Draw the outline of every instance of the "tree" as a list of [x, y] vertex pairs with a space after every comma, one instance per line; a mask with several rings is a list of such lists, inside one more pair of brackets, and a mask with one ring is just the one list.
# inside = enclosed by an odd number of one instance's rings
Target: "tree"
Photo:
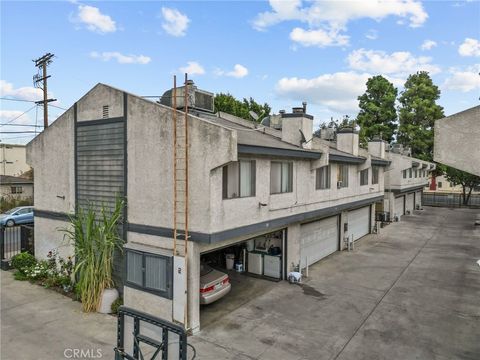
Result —
[[[215, 111], [221, 111], [244, 119], [252, 121], [256, 121], [260, 122], [263, 118], [269, 115], [271, 111], [271, 107], [266, 103], [262, 105], [258, 103], [251, 97], [247, 100], [245, 97], [242, 102], [230, 94], [218, 93], [220, 94], [216, 94], [214, 101]], [[252, 111], [259, 115], [259, 119], [257, 120], [253, 119], [249, 112]]]
[[399, 98], [400, 105], [398, 109], [400, 126], [398, 132], [397, 141], [402, 144], [411, 147], [413, 156], [429, 161], [433, 160], [433, 151], [434, 135], [433, 130], [435, 120], [444, 117], [443, 108], [435, 103], [440, 98], [440, 91], [437, 86], [433, 84], [428, 72], [421, 71], [409, 76], [405, 84], [404, 89]]
[[358, 97], [359, 103], [360, 111], [357, 117], [357, 121], [360, 128], [360, 141], [365, 143], [372, 139], [375, 135], [390, 143], [393, 139], [393, 136], [397, 127], [396, 121], [397, 115], [395, 107], [395, 103], [398, 92], [391, 82], [380, 75], [369, 78], [366, 84], [367, 88], [366, 92], [362, 95]]
[[451, 182], [455, 185], [462, 185], [462, 195], [463, 205], [468, 205], [472, 191], [476, 187], [480, 186], [480, 177], [451, 167], [446, 167], [445, 176], [447, 180]]

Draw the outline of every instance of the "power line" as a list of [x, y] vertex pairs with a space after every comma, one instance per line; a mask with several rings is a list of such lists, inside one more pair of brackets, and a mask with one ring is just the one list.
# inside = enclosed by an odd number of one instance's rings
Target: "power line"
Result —
[[16, 120], [30, 111], [36, 107], [38, 106], [36, 105], [34, 105], [34, 106], [27, 110], [23, 113], [16, 117], [8, 121], [7, 122], [7, 123], [0, 125], [1, 126], [3, 126], [12, 122]]
[[14, 134], [33, 133], [33, 134], [37, 132], [35, 131], [1, 131], [0, 134]]
[[27, 102], [34, 103], [36, 102], [32, 100], [16, 99], [10, 98], [0, 97], [0, 100], [14, 101], [21, 102]]
[[1, 124], [0, 125], [3, 126], [13, 126], [30, 127], [44, 127], [39, 125], [33, 124], [13, 124], [7, 123], [3, 123]]
[[4, 140], [19, 139], [25, 138], [29, 138], [33, 136], [31, 135], [25, 135], [27, 136], [22, 136], [8, 137], [4, 138]]
[[69, 109], [67, 109], [56, 105], [50, 104], [48, 104], [48, 106], [51, 106], [65, 111]]

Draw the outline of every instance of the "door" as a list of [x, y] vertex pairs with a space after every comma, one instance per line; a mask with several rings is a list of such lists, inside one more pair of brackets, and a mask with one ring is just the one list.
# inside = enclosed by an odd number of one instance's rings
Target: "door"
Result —
[[415, 208], [416, 210], [417, 206], [420, 208], [421, 208], [422, 200], [422, 193], [423, 192], [419, 191], [417, 193], [416, 191], [415, 200]]
[[301, 237], [300, 262], [301, 268], [305, 268], [308, 265], [310, 265], [335, 252], [339, 249], [339, 241], [338, 216], [334, 216], [329, 218], [301, 225]]
[[395, 208], [394, 206], [395, 211], [394, 216], [398, 216], [399, 220], [401, 216], [405, 214], [404, 201], [404, 196], [400, 196], [395, 198]]
[[411, 215], [413, 213], [414, 205], [414, 193], [410, 193], [406, 195], [406, 208], [405, 210], [410, 212]]
[[370, 207], [369, 206], [348, 212], [348, 235], [349, 237], [353, 236], [354, 241], [357, 240], [366, 235], [370, 232]]

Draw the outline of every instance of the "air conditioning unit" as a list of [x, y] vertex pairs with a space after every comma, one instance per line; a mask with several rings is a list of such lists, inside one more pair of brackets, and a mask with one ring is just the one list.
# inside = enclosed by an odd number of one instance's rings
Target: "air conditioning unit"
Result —
[[[188, 104], [187, 102], [189, 108], [212, 113], [214, 112], [214, 95], [213, 93], [198, 89], [196, 85], [189, 79], [187, 96]], [[181, 86], [176, 88], [176, 109], [183, 109], [185, 106], [185, 86]], [[160, 99], [160, 104], [168, 106], [173, 108], [173, 88], [164, 93]]]
[[338, 189], [342, 188], [343, 182], [341, 181], [337, 181], [337, 189]]

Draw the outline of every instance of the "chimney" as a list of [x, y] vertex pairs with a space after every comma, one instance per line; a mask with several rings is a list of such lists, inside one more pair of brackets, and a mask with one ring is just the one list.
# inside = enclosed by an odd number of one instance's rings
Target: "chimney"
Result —
[[368, 144], [368, 151], [371, 155], [385, 159], [386, 142], [381, 139], [378, 137], [374, 137], [373, 140], [369, 141]]
[[306, 103], [304, 102], [302, 107], [296, 107], [292, 108], [292, 113], [279, 112], [282, 118], [282, 140], [291, 144], [305, 148], [311, 148], [312, 144], [311, 140], [313, 135], [313, 116], [306, 114]]
[[358, 132], [351, 128], [342, 128], [337, 133], [337, 150], [339, 150], [353, 155], [358, 157], [359, 149], [359, 137]]

